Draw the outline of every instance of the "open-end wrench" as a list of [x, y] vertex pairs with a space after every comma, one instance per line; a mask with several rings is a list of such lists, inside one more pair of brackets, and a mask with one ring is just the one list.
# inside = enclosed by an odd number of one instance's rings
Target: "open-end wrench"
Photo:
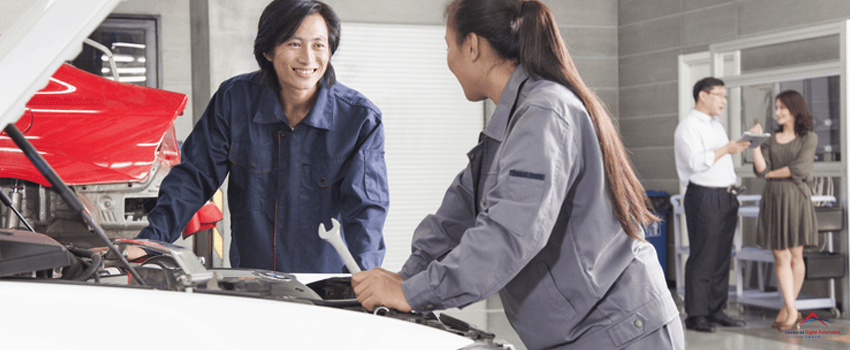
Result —
[[339, 232], [340, 224], [335, 218], [330, 218], [333, 226], [331, 230], [327, 231], [323, 223], [320, 223], [318, 231], [319, 236], [333, 246], [349, 271], [353, 274], [361, 271], [361, 270], [342, 240]]

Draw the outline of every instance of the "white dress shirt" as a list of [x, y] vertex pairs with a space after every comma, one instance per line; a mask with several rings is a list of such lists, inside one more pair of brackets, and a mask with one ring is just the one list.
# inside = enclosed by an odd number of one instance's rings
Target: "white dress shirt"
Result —
[[687, 117], [679, 123], [674, 134], [676, 166], [679, 178], [684, 187], [690, 182], [707, 187], [727, 187], [736, 183], [737, 179], [731, 155], [727, 153], [715, 162], [715, 156], [714, 151], [720, 148], [730, 141], [718, 117], [711, 117], [699, 111], [692, 109]]

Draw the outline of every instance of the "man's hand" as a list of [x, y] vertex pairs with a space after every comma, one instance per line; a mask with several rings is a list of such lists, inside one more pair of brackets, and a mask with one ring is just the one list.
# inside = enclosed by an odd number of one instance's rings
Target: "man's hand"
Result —
[[725, 145], [727, 153], [730, 154], [735, 154], [740, 152], [748, 148], [751, 142], [747, 141], [731, 141]]
[[408, 312], [412, 310], [405, 297], [401, 285], [403, 279], [397, 274], [378, 267], [376, 267], [371, 270], [357, 273], [352, 276], [352, 286], [359, 302], [368, 310], [372, 310], [375, 306], [384, 306], [395, 309], [402, 312]]
[[148, 254], [145, 250], [136, 246], [134, 246], [130, 245], [125, 248], [123, 254], [128, 261], [132, 261], [144, 256]]
[[[134, 246], [127, 246], [124, 251], [123, 254], [128, 261], [132, 261], [144, 256], [148, 254], [144, 249]], [[89, 249], [90, 250], [96, 253], [102, 253], [107, 251], [110, 249], [107, 247], [94, 247]]]

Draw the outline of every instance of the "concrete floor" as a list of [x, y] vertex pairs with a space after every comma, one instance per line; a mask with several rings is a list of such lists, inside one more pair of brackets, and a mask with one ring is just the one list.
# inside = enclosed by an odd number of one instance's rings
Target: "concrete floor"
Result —
[[[845, 350], [850, 349], [850, 320], [833, 318], [828, 310], [802, 310], [804, 319], [812, 312], [827, 322], [809, 321], [802, 325], [800, 331], [838, 331], [839, 335], [808, 336], [783, 333], [771, 327], [777, 310], [747, 306], [740, 308], [733, 301], [726, 310], [729, 315], [747, 321], [747, 326], [742, 328], [718, 327], [715, 333], [707, 333], [685, 330], [686, 349], [693, 350], [743, 349], [748, 350], [779, 349], [802, 350], [825, 349], [825, 350], [840, 349]], [[517, 350], [526, 350], [516, 334], [510, 326], [498, 301], [498, 297], [494, 296], [486, 300], [469, 306], [463, 310], [453, 309], [445, 312], [487, 331], [496, 334], [497, 338], [513, 344]], [[681, 301], [677, 297], [680, 312], [684, 314]]]

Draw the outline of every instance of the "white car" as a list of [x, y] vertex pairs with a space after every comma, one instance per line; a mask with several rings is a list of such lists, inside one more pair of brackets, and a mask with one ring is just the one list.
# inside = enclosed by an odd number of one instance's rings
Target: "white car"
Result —
[[270, 271], [239, 269], [206, 269], [191, 250], [161, 242], [120, 239], [113, 241], [118, 245], [137, 245], [158, 253], [142, 262], [128, 263], [75, 194], [62, 181], [14, 125], [35, 92], [44, 87], [61, 63], [77, 54], [82, 42], [113, 9], [119, 0], [33, 0], [29, 8], [0, 38], [0, 77], [16, 84], [0, 84], [0, 126], [15, 143], [40, 171], [69, 207], [80, 215], [95, 235], [111, 248], [108, 252], [94, 252], [61, 243], [42, 233], [0, 229], [0, 349], [80, 349], [103, 348], [234, 349], [257, 348], [311, 349], [506, 349], [512, 346], [493, 342], [494, 336], [447, 315], [403, 313], [388, 309], [366, 310], [355, 300], [347, 277], [325, 278], [305, 286], [296, 275]]

